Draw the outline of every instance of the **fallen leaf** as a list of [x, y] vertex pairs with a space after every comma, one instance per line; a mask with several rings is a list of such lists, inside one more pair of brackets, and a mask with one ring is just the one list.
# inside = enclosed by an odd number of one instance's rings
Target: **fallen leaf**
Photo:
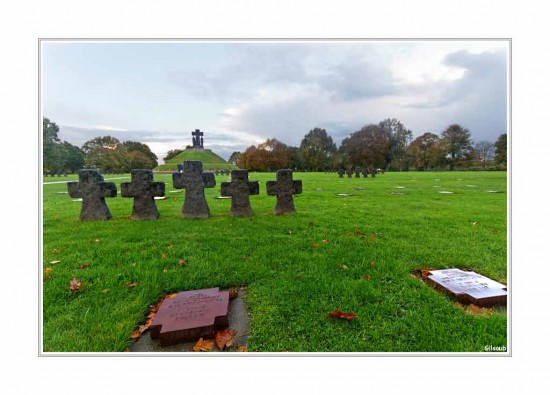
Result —
[[304, 280], [304, 275], [305, 274], [301, 273], [297, 275], [296, 278], [301, 281], [302, 280]]
[[169, 242], [167, 242], [167, 247], [168, 249], [172, 249], [173, 247], [173, 245]]
[[355, 230], [354, 232], [353, 230], [353, 235], [357, 237], [364, 237], [364, 234], [359, 230]]
[[137, 329], [134, 329], [130, 337], [132, 339], [136, 339], [140, 337], [141, 335], [141, 331], [140, 333], [139, 328], [135, 328]]
[[51, 253], [54, 254], [59, 254], [61, 250], [57, 248], [56, 248], [54, 249], [53, 249]]
[[466, 305], [465, 312], [468, 314], [479, 317], [486, 317], [489, 315], [493, 313], [493, 309], [489, 308], [481, 307], [476, 306], [476, 305], [471, 304], [467, 306]]
[[477, 225], [477, 221], [476, 221], [472, 223], [473, 226]]
[[375, 234], [370, 234], [369, 236], [369, 240], [371, 240], [371, 241], [375, 240], [376, 237]]
[[238, 289], [235, 287], [233, 287], [229, 289], [229, 300], [231, 300], [235, 299], [238, 295]]
[[126, 282], [124, 285], [129, 288], [137, 286], [139, 283], [135, 281], [133, 282]]
[[371, 279], [371, 275], [367, 274], [368, 275], [364, 275], [363, 278], [368, 281], [372, 280]]
[[188, 263], [186, 263], [188, 262], [182, 259], [180, 259], [178, 263], [179, 266], [182, 267], [187, 266]]
[[370, 261], [369, 263], [371, 267], [374, 267], [375, 265], [375, 261]]
[[245, 346], [240, 346], [235, 350], [238, 352], [248, 352], [248, 348]]
[[58, 219], [58, 216], [57, 215], [53, 215], [52, 214], [51, 219]]
[[421, 277], [423, 279], [427, 279], [425, 278], [429, 277], [431, 271], [435, 270], [437, 269], [426, 267], [420, 269]]
[[89, 267], [90, 265], [87, 263], [82, 264], [80, 265], [80, 269], [85, 269]]
[[358, 317], [357, 315], [351, 312], [348, 313], [342, 312], [337, 309], [336, 308], [333, 312], [328, 314], [329, 317], [332, 317], [342, 319], [350, 320], [354, 319]]
[[121, 266], [121, 262], [119, 261], [117, 261], [117, 268], [120, 268]]
[[234, 345], [235, 339], [236, 331], [232, 329], [226, 329], [222, 331], [217, 331], [215, 337], [215, 341], [217, 348], [222, 352], [225, 348], [230, 347]]
[[167, 256], [166, 255], [163, 251], [161, 254], [161, 259], [166, 259]]
[[289, 229], [288, 234], [292, 234], [292, 230], [290, 230]]
[[325, 244], [328, 244], [329, 242], [329, 240], [323, 240], [321, 241]]
[[337, 265], [338, 268], [342, 270], [348, 270], [348, 266], [342, 263], [341, 263]]
[[213, 349], [215, 343], [211, 340], [205, 340], [201, 337], [193, 347], [192, 350], [196, 352], [207, 351]]
[[164, 273], [168, 272], [168, 269], [167, 268], [163, 268], [163, 272], [166, 272]]
[[48, 267], [44, 269], [44, 281], [46, 281], [50, 279], [51, 277], [51, 273], [53, 270], [52, 268]]
[[313, 243], [312, 246], [314, 248], [320, 248], [320, 245], [317, 243]]
[[108, 293], [110, 290], [108, 289], [104, 289], [100, 292], [104, 293]]
[[69, 285], [70, 289], [72, 292], [76, 292], [80, 291], [83, 286], [83, 284], [81, 280], [76, 278], [72, 278], [70, 281]]
[[95, 239], [95, 243], [99, 243], [102, 241], [99, 239]]
[[49, 262], [49, 264], [54, 265], [60, 262], [60, 260], [56, 260]]

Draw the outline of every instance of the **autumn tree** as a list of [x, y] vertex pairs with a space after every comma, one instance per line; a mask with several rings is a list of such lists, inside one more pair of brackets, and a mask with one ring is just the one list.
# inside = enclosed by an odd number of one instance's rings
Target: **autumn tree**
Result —
[[454, 124], [449, 126], [446, 130], [442, 132], [441, 136], [448, 155], [450, 155], [449, 164], [450, 162], [450, 171], [454, 170], [455, 165], [466, 158], [472, 149], [472, 143], [469, 130], [457, 124]]
[[86, 166], [88, 167], [101, 169], [102, 171], [119, 173], [123, 172], [130, 167], [130, 160], [127, 155], [126, 150], [122, 149], [120, 141], [114, 137], [108, 136], [104, 136], [102, 137], [97, 137], [84, 143], [81, 150], [84, 152]]
[[241, 168], [259, 171], [272, 171], [290, 167], [292, 158], [292, 150], [285, 144], [273, 138], [267, 140], [263, 143], [256, 146], [249, 146], [242, 154], [236, 164]]
[[139, 142], [129, 141], [125, 141], [120, 145], [119, 149], [125, 150], [129, 158], [129, 167], [128, 171], [132, 169], [152, 169], [158, 166], [158, 160], [157, 156], [153, 153], [147, 145]]
[[337, 150], [336, 146], [332, 139], [332, 137], [328, 135], [325, 129], [318, 128], [314, 128], [307, 133], [302, 140], [299, 149], [299, 154], [303, 167], [308, 170], [317, 171], [325, 169], [329, 167], [331, 158]]
[[507, 161], [507, 134], [501, 134], [498, 138], [494, 144], [495, 152], [494, 160], [496, 164], [502, 164], [506, 165]]
[[349, 161], [348, 167], [354, 168], [355, 167], [367, 168], [369, 167], [382, 168], [386, 167], [391, 144], [389, 135], [378, 125], [371, 124], [365, 126], [352, 134], [347, 138], [342, 141], [342, 152], [348, 155]]
[[436, 134], [427, 132], [423, 134], [415, 139], [408, 147], [406, 151], [408, 155], [411, 159], [415, 168], [419, 170], [425, 170], [432, 169], [445, 163], [446, 150], [443, 145], [441, 139]]
[[386, 165], [388, 169], [393, 162], [397, 163], [397, 168], [402, 171], [406, 166], [406, 150], [412, 139], [412, 131], [404, 127], [404, 126], [401, 122], [394, 118], [389, 118], [380, 122], [378, 126], [387, 134], [389, 141], [389, 149], [386, 154]]

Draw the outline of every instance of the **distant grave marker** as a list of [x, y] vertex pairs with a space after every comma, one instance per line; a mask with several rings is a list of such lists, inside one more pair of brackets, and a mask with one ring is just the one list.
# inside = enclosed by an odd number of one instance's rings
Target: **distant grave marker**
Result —
[[117, 193], [117, 189], [115, 183], [111, 182], [104, 182], [103, 177], [97, 170], [91, 169], [84, 169], [79, 171], [79, 182], [73, 181], [67, 183], [68, 192], [71, 198], [82, 198], [82, 206], [80, 216], [80, 220], [103, 220], [110, 219], [112, 216], [105, 202], [105, 197], [116, 197]]
[[133, 197], [134, 199], [131, 218], [137, 220], [152, 219], [156, 219], [160, 216], [154, 200], [164, 198], [165, 188], [165, 182], [153, 182], [153, 174], [152, 170], [144, 169], [131, 169], [131, 182], [121, 183], [121, 197]]
[[493, 190], [488, 190], [487, 193], [501, 193], [501, 191]]
[[465, 187], [472, 188], [477, 188], [477, 186], [475, 185], [465, 185]]
[[454, 194], [454, 192], [448, 191], [439, 191], [440, 194], [444, 194], [449, 195]]
[[347, 173], [348, 178], [352, 178], [353, 172], [352, 170], [349, 170], [345, 173]]
[[426, 279], [430, 283], [438, 289], [443, 291], [458, 299], [458, 301], [464, 304], [474, 304], [480, 307], [487, 307], [507, 304], [507, 290], [506, 286], [486, 277], [474, 272], [465, 271], [458, 269], [446, 269], [442, 270], [436, 270], [430, 271]]
[[341, 194], [337, 194], [337, 196], [342, 197], [354, 196], [352, 194], [344, 193], [339, 193]]
[[343, 169], [339, 169], [338, 172], [339, 178], [343, 178], [344, 174], [345, 173]]
[[186, 189], [182, 213], [185, 218], [207, 218], [210, 214], [209, 208], [205, 198], [204, 188], [211, 188], [215, 186], [216, 182], [214, 174], [210, 172], [203, 173], [202, 161], [184, 161], [184, 168], [182, 173], [177, 172], [172, 174], [174, 187], [178, 189]]
[[165, 346], [202, 338], [213, 338], [216, 331], [228, 327], [229, 291], [221, 291], [217, 288], [205, 289], [181, 292], [172, 298], [163, 301], [156, 314], [150, 328], [150, 335], [152, 339], [160, 339], [160, 345]]
[[230, 215], [233, 216], [253, 216], [252, 208], [251, 210], [249, 195], [259, 195], [259, 183], [256, 181], [248, 181], [248, 170], [231, 170], [231, 182], [222, 182], [221, 187], [221, 193], [222, 197], [232, 197]]
[[405, 189], [405, 187], [403, 186], [396, 186], [395, 189]]
[[268, 196], [277, 196], [277, 202], [274, 211], [275, 214], [293, 213], [296, 211], [293, 200], [294, 195], [301, 194], [302, 192], [302, 180], [293, 180], [293, 172], [289, 169], [281, 169], [276, 172], [276, 181], [267, 181], [266, 186]]

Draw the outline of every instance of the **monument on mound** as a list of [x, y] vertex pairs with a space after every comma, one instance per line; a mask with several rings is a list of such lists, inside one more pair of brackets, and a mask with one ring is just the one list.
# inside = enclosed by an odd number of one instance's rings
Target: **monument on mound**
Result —
[[188, 145], [184, 150], [174, 157], [168, 160], [163, 164], [154, 169], [155, 172], [171, 172], [178, 171], [178, 164], [182, 164], [187, 161], [202, 161], [204, 171], [229, 170], [238, 169], [238, 167], [229, 163], [211, 150], [204, 148], [204, 133], [198, 129], [195, 129], [195, 131], [191, 132], [192, 138], [192, 145]]

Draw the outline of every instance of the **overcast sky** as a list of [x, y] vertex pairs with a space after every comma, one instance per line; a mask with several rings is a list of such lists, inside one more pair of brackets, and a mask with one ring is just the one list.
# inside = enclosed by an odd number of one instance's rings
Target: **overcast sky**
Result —
[[474, 141], [486, 140], [494, 142], [500, 134], [507, 132], [508, 52], [509, 44], [506, 40], [435, 41], [290, 41], [155, 42], [121, 41], [41, 41], [41, 82], [42, 114], [60, 127], [59, 138], [78, 146], [95, 137], [110, 135], [122, 141], [139, 141], [148, 145], [161, 162], [167, 151], [190, 145], [194, 128], [203, 130], [205, 148], [209, 148], [227, 159], [233, 151], [240, 151], [273, 137], [289, 145], [298, 146], [306, 133], [315, 127], [325, 128], [338, 145], [345, 137], [367, 124], [379, 122], [386, 118], [397, 118], [417, 136], [427, 132], [439, 133], [451, 124], [457, 123], [469, 129]]

